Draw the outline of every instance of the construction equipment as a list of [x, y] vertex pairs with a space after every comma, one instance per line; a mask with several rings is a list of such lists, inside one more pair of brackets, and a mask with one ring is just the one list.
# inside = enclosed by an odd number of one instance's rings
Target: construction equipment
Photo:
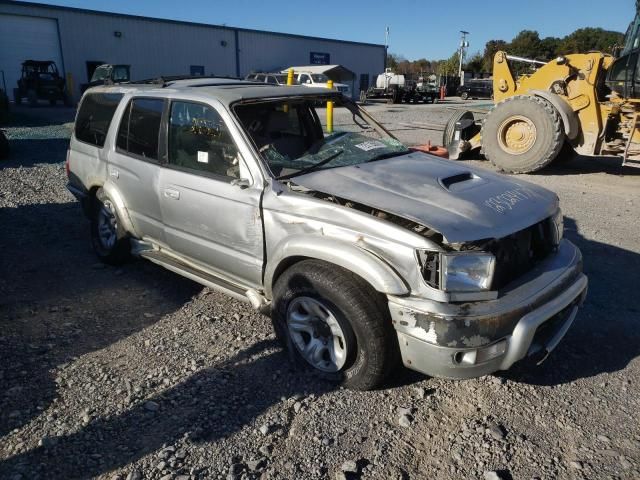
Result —
[[43, 61], [27, 60], [22, 63], [21, 78], [17, 81], [18, 87], [14, 89], [14, 100], [16, 104], [20, 104], [23, 98], [26, 98], [31, 106], [37, 105], [39, 99], [48, 100], [51, 105], [55, 105], [56, 101], [60, 100], [66, 105], [70, 105], [70, 100], [67, 94], [65, 80], [59, 73], [57, 66], [54, 61]]
[[[599, 52], [564, 55], [546, 63], [535, 60], [511, 56], [502, 51], [495, 53], [493, 67], [494, 105], [482, 122], [471, 112], [456, 112], [445, 128], [443, 142], [448, 148], [451, 159], [457, 159], [462, 154], [478, 147], [497, 168], [510, 173], [527, 173], [539, 170], [566, 155], [559, 155], [561, 151], [589, 156], [616, 156], [622, 158], [622, 165], [640, 166], [640, 1], [636, 1], [636, 15], [625, 35], [625, 44], [617, 57]], [[515, 78], [513, 70], [514, 62], [524, 62], [532, 65], [533, 71]]]

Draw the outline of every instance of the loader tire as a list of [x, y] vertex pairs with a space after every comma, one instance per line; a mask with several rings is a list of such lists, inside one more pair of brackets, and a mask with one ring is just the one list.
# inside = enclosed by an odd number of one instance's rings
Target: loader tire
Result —
[[558, 155], [565, 141], [565, 136], [562, 121], [555, 107], [550, 103], [542, 98], [530, 95], [520, 95], [508, 98], [495, 105], [485, 119], [482, 129], [482, 150], [486, 158], [500, 170], [509, 173], [529, 173], [537, 171], [550, 164]]

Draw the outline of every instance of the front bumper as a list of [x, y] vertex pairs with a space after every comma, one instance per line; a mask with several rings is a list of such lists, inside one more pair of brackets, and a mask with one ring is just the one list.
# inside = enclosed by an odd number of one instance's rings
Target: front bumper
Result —
[[569, 241], [563, 240], [556, 253], [536, 267], [496, 300], [461, 304], [444, 304], [413, 297], [389, 297], [389, 307], [398, 338], [403, 361], [407, 367], [432, 376], [461, 379], [477, 377], [508, 368], [525, 357], [534, 355], [544, 357], [555, 348], [573, 323], [579, 306], [586, 296], [588, 281], [582, 270], [582, 258], [579, 250]]

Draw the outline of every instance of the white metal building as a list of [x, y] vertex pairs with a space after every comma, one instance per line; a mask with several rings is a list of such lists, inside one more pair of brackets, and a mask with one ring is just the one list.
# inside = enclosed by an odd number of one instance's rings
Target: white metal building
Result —
[[356, 73], [351, 90], [356, 97], [361, 88], [366, 88], [372, 78], [384, 70], [385, 47], [380, 45], [229, 27], [143, 17], [26, 2], [0, 0], [0, 71], [4, 72], [5, 83], [10, 97], [20, 75], [21, 63], [25, 60], [54, 60], [62, 74], [72, 77], [75, 99], [79, 99], [79, 86], [87, 81], [96, 66], [102, 63], [130, 64], [132, 80], [168, 75], [210, 74], [241, 77], [252, 71], [278, 71], [289, 65], [339, 64]]

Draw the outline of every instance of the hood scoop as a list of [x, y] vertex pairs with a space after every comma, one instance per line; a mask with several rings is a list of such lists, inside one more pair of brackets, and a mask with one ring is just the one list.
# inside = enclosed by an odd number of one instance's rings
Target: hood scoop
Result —
[[476, 174], [469, 171], [459, 173], [443, 178], [439, 179], [439, 184], [448, 191], [459, 191], [483, 183], [482, 178]]

